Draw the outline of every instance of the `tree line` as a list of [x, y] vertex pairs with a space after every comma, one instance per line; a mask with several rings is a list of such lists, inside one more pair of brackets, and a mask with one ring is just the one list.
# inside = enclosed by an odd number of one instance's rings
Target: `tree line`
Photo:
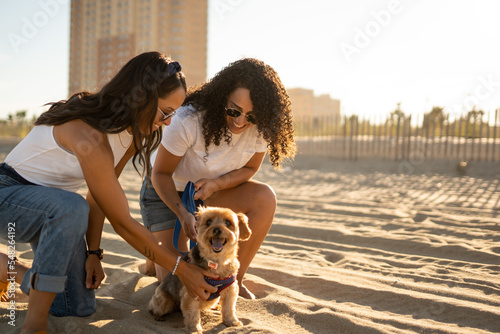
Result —
[[9, 113], [6, 119], [0, 119], [0, 137], [22, 137], [26, 136], [28, 132], [32, 129], [34, 123], [38, 116], [34, 116], [30, 119], [27, 118], [27, 110], [21, 110], [14, 113]]

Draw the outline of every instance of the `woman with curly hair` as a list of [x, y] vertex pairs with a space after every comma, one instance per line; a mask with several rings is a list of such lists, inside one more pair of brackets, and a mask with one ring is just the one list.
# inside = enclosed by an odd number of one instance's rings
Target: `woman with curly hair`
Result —
[[[186, 83], [179, 64], [159, 52], [148, 52], [134, 57], [97, 93], [82, 92], [74, 95], [66, 101], [50, 103], [50, 108], [38, 118], [33, 129], [9, 154], [0, 166], [0, 237], [13, 242], [11, 233], [15, 233], [15, 243], [30, 243], [35, 255], [31, 268], [19, 263], [12, 253], [0, 255], [0, 284], [4, 287], [13, 280], [9, 272], [17, 271], [15, 280], [29, 297], [28, 311], [23, 324], [22, 333], [46, 332], [48, 312], [58, 316], [88, 316], [96, 311], [95, 290], [105, 276], [101, 265], [102, 253], [100, 244], [104, 218], [107, 217], [116, 232], [140, 253], [175, 272], [193, 296], [206, 299], [215, 289], [206, 282], [204, 277], [209, 273], [191, 264], [176, 262], [177, 255], [161, 247], [151, 233], [131, 217], [126, 196], [118, 181], [118, 177], [128, 160], [138, 161], [149, 172], [150, 155], [159, 144], [161, 137], [161, 126], [170, 124], [174, 111], [180, 107], [186, 97]], [[84, 182], [89, 190], [85, 199], [76, 192]], [[8, 294], [6, 298], [15, 297]]]
[[[141, 212], [145, 226], [169, 249], [176, 251], [172, 243], [176, 218], [181, 222], [184, 239], [178, 244], [186, 247], [187, 239], [196, 240], [195, 218], [184, 208], [180, 197], [188, 181], [193, 181], [195, 188], [194, 200], [203, 200], [205, 205], [229, 208], [236, 212], [242, 212], [247, 215], [252, 233], [251, 238], [239, 246], [240, 269], [238, 274], [239, 294], [247, 298], [256, 298], [242, 283], [243, 277], [271, 227], [276, 207], [276, 197], [272, 187], [252, 179], [259, 169], [267, 151], [271, 163], [277, 169], [285, 158], [293, 158], [295, 151], [294, 132], [292, 120], [291, 105], [286, 91], [274, 69], [258, 60], [247, 58], [232, 63], [215, 75], [213, 79], [190, 92], [182, 107], [178, 111], [170, 126], [166, 128], [153, 165], [151, 183], [145, 178], [141, 191]], [[157, 264], [155, 268], [151, 262], [146, 262], [143, 273], [156, 275], [161, 281], [169, 271]]]

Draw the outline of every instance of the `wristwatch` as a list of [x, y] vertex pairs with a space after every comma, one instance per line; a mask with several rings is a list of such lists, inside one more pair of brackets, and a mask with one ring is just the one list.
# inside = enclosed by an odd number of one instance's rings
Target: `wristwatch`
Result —
[[104, 259], [103, 258], [103, 249], [98, 248], [100, 249], [96, 250], [88, 250], [87, 252], [87, 256], [88, 256], [92, 254], [97, 255], [100, 260]]

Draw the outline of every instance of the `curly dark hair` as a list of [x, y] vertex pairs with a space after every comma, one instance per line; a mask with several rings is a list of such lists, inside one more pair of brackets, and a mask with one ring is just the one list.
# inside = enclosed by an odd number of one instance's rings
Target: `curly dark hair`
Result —
[[291, 105], [288, 95], [275, 70], [261, 61], [253, 58], [244, 58], [230, 64], [219, 72], [209, 81], [197, 87], [190, 88], [184, 105], [193, 105], [197, 111], [206, 110], [203, 119], [203, 133], [205, 141], [205, 148], [208, 155], [208, 146], [212, 143], [218, 146], [223, 138], [227, 144], [231, 142], [231, 133], [227, 125], [225, 111], [229, 95], [238, 88], [245, 88], [249, 90], [256, 120], [256, 125], [259, 132], [268, 144], [269, 160], [277, 170], [285, 158], [294, 158], [296, 150]]

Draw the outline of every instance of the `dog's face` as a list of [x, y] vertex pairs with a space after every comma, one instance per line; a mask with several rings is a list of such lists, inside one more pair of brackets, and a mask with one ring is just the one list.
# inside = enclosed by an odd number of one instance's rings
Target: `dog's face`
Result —
[[205, 254], [209, 254], [216, 257], [221, 256], [226, 258], [229, 254], [236, 253], [239, 240], [243, 241], [248, 239], [251, 234], [248, 224], [248, 219], [245, 214], [240, 213], [236, 214], [230, 209], [214, 207], [205, 207], [199, 206], [197, 216], [197, 228], [198, 232], [197, 241], [199, 245], [203, 250]]

